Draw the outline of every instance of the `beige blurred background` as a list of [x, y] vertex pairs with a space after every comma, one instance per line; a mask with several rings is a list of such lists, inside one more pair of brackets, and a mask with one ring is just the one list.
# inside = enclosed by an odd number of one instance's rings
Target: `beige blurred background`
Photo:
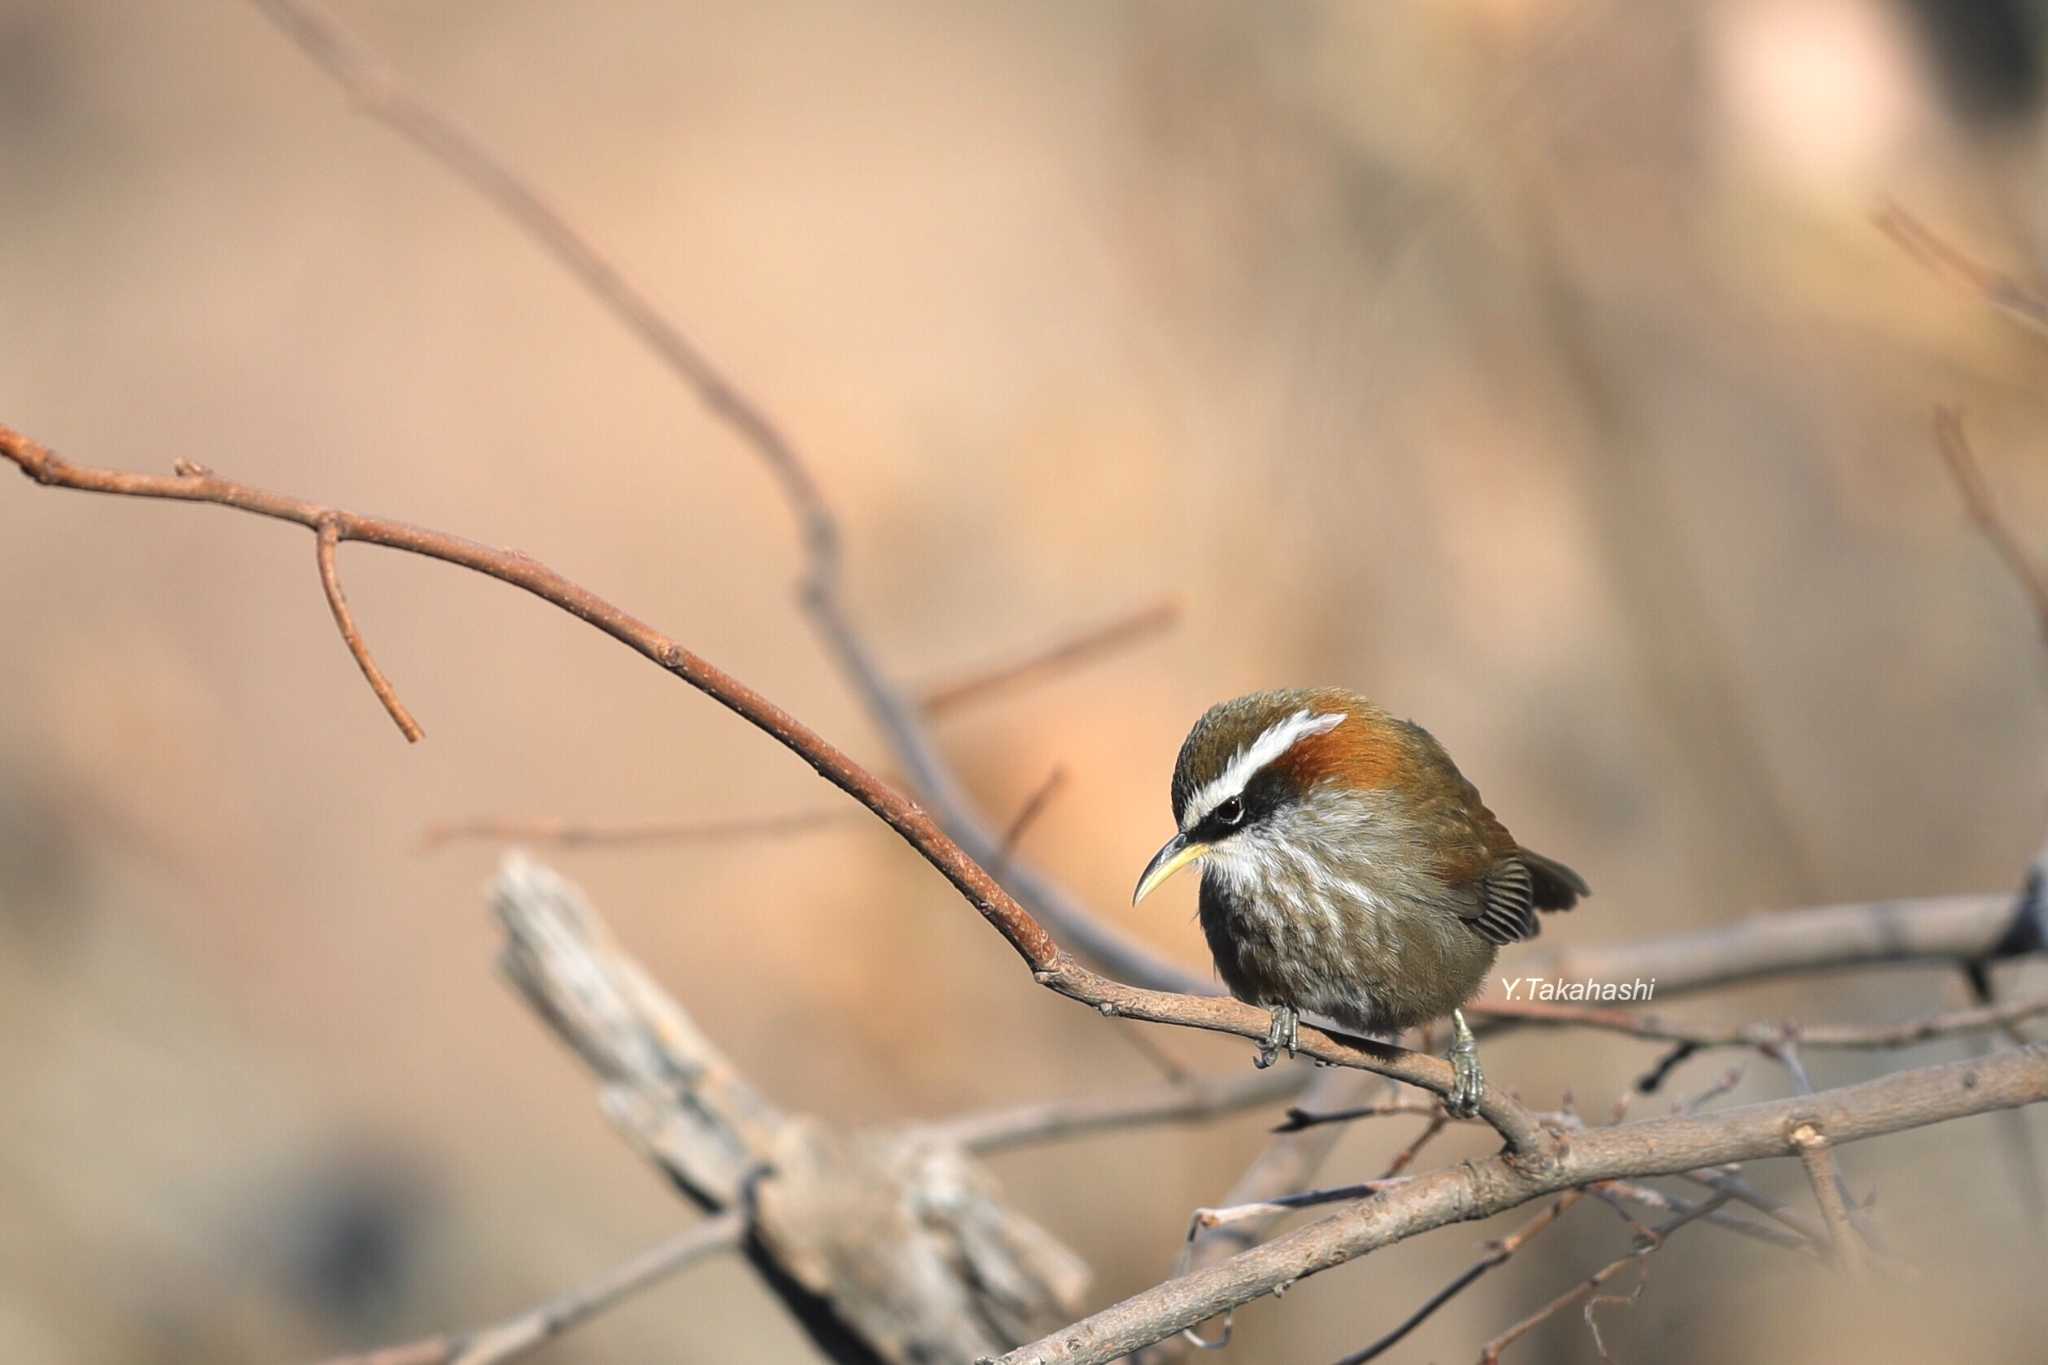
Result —
[[[1206, 971], [1189, 885], [1131, 912], [1130, 883], [1167, 828], [1166, 779], [1180, 735], [1210, 701], [1269, 683], [1353, 685], [1434, 729], [1521, 837], [1585, 870], [1597, 897], [1550, 933], [1590, 942], [1716, 924], [1756, 908], [2013, 886], [2042, 836], [2048, 666], [2023, 598], [1970, 526], [1929, 440], [1930, 405], [1959, 401], [2008, 515], [2037, 544], [2048, 524], [2044, 347], [1928, 275], [1869, 226], [1886, 195], [2011, 269], [2044, 254], [2036, 49], [1991, 34], [1989, 67], [1943, 66], [1925, 6], [1870, 0], [841, 6], [382, 0], [340, 8], [411, 77], [572, 210], [789, 427], [847, 522], [850, 602], [898, 677], [915, 683], [1024, 649], [1170, 590], [1187, 608], [1175, 633], [941, 726], [942, 740], [999, 819], [1059, 763], [1070, 776], [1026, 850], [1125, 930]], [[5, 481], [0, 512], [0, 1359], [80, 1362], [285, 1360], [485, 1320], [596, 1272], [692, 1217], [605, 1126], [588, 1081], [493, 975], [488, 845], [419, 852], [424, 827], [458, 816], [719, 817], [829, 806], [833, 793], [758, 734], [569, 618], [479, 577], [354, 546], [341, 559], [363, 628], [430, 738], [402, 744], [334, 637], [304, 533], [220, 511], [88, 498]], [[672, 632], [885, 770], [889, 757], [793, 606], [793, 529], [757, 462], [493, 210], [346, 102], [251, 6], [227, 0], [0, 0], [0, 417], [79, 461], [159, 471], [188, 456], [236, 477], [524, 548]], [[1032, 987], [1000, 940], [880, 828], [853, 826], [777, 845], [550, 854], [755, 1079], [788, 1106], [858, 1123], [1150, 1084], [1154, 1072], [1104, 1021]], [[1699, 1227], [1657, 1258], [1640, 1302], [1602, 1317], [1618, 1359], [2036, 1359], [2048, 1311], [1995, 1119], [1858, 1147], [1844, 1159], [1896, 1248], [1926, 1269], [1893, 1323], [1846, 1322], [1793, 1262]], [[1103, 1304], [1167, 1273], [1192, 1206], [1216, 1201], [1262, 1144], [1271, 1113], [1000, 1158], [1010, 1195], [1091, 1258]], [[1441, 1230], [1243, 1311], [1233, 1361], [1323, 1361], [1376, 1338], [1508, 1223]], [[809, 1348], [742, 1265], [701, 1267], [550, 1348], [542, 1360], [805, 1361]], [[1390, 1357], [1451, 1361], [1628, 1246], [1626, 1226], [1591, 1204]], [[1686, 1018], [1897, 1019], [1961, 1001], [1947, 973], [1800, 982], [1682, 1006]], [[1603, 1109], [1652, 1054], [1573, 1035], [1499, 1042], [1487, 1065], [1533, 1101]], [[1324, 1175], [1361, 1179], [1412, 1135], [1408, 1125], [1353, 1132]], [[1152, 1032], [1189, 1067], [1246, 1067], [1242, 1042]], [[1517, 1358], [1591, 1359], [1584, 1323], [1568, 1312]], [[1817, 1081], [1849, 1081], [1893, 1060], [1824, 1057]], [[1742, 1095], [1785, 1094], [1785, 1076], [1754, 1064]]]

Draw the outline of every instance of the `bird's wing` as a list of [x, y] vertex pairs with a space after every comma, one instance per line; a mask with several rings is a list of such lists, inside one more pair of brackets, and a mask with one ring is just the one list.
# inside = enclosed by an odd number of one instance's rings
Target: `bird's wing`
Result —
[[1460, 918], [1493, 944], [1502, 945], [1534, 937], [1541, 931], [1535, 911], [1536, 883], [1512, 835], [1483, 803], [1476, 788], [1461, 774], [1442, 747], [1427, 732], [1410, 723], [1412, 760], [1431, 771], [1420, 786], [1436, 795], [1417, 813], [1436, 852], [1434, 872], [1453, 893], [1451, 904]]

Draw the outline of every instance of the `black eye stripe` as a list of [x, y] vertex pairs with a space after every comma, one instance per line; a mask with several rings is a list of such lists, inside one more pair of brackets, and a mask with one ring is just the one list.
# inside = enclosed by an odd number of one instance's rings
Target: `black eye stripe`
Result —
[[1244, 819], [1244, 804], [1239, 796], [1231, 796], [1217, 806], [1215, 816], [1226, 825], [1237, 825]]

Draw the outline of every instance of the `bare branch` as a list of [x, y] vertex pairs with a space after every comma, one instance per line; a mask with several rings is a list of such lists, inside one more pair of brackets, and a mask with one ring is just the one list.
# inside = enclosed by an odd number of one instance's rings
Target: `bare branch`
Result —
[[1063, 786], [1067, 776], [1063, 767], [1055, 766], [1041, 784], [1028, 797], [1004, 832], [998, 850], [998, 859], [994, 869], [998, 875], [1009, 865], [1021, 840]]
[[316, 532], [316, 552], [319, 575], [331, 612], [345, 642], [369, 685], [409, 743], [418, 743], [425, 733], [398, 697], [392, 685], [375, 662], [355, 622], [341, 585], [336, 564], [337, 528], [323, 523]]
[[[1195, 1323], [1393, 1242], [1451, 1222], [1483, 1218], [1560, 1190], [1604, 1180], [1675, 1174], [1724, 1163], [1795, 1154], [1790, 1132], [1801, 1124], [1813, 1124], [1838, 1144], [2048, 1099], [2048, 1043], [1993, 1056], [1901, 1072], [1866, 1083], [1699, 1116], [1650, 1119], [1580, 1132], [1540, 1157], [1505, 1155], [1420, 1174], [1399, 1187], [1222, 1262], [1154, 1287], [1003, 1357], [1004, 1365], [1099, 1365]], [[1698, 1208], [1719, 1207], [1719, 1198]]]
[[1492, 1244], [1491, 1250], [1429, 1298], [1405, 1320], [1379, 1339], [1359, 1351], [1341, 1358], [1335, 1365], [1362, 1365], [1377, 1358], [1402, 1340], [1445, 1304], [1488, 1272], [1509, 1260], [1522, 1246], [1558, 1221], [1569, 1208], [1584, 1196], [1584, 1190], [1568, 1190], [1540, 1213], [1507, 1236]]
[[253, 0], [301, 49], [339, 82], [359, 108], [415, 143], [482, 195], [552, 255], [721, 420], [737, 429], [769, 465], [791, 504], [804, 510], [805, 538], [815, 554], [836, 555], [836, 533], [814, 481], [791, 445], [767, 415], [738, 390], [624, 272], [539, 191], [500, 162], [478, 139], [412, 92], [387, 62], [311, 0]]
[[[1711, 1213], [1726, 1201], [1726, 1196], [1717, 1196], [1653, 1229], [1650, 1236], [1639, 1239], [1637, 1246], [1629, 1255], [1615, 1260], [1487, 1343], [1480, 1355], [1481, 1365], [1496, 1365], [1504, 1350], [1557, 1312], [1589, 1297], [1606, 1281], [1632, 1265], [1637, 1265], [1661, 1246], [1663, 1241], [1684, 1226]], [[1593, 1325], [1589, 1303], [1587, 1320], [1598, 1341], [1597, 1327]], [[1606, 1354], [1602, 1345], [1600, 1353], [1604, 1359]]]
[[1814, 1124], [1801, 1124], [1792, 1131], [1791, 1140], [1805, 1168], [1818, 1205], [1827, 1223], [1837, 1263], [1850, 1275], [1861, 1278], [1868, 1271], [1862, 1239], [1854, 1227], [1830, 1145], [1822, 1130]]
[[[725, 377], [660, 308], [534, 187], [453, 121], [402, 83], [394, 69], [311, 0], [254, 0], [313, 60], [332, 75], [366, 112], [391, 126], [461, 178], [554, 257], [765, 463], [798, 524], [807, 560], [800, 600], [827, 647], [892, 747], [913, 786], [966, 857], [983, 869], [1000, 863], [1000, 841], [927, 733], [917, 710], [888, 682], [840, 599], [840, 534], [836, 518], [797, 449], [763, 407]], [[1013, 863], [1005, 879], [1080, 954], [1140, 986], [1197, 994], [1208, 984], [1111, 927], [1033, 868]]]
[[1942, 405], [1935, 410], [1936, 442], [1967, 511], [2030, 601], [2039, 629], [2048, 637], [2048, 579], [2027, 553], [2019, 538], [2002, 517], [1967, 438], [1959, 409]]
[[[1813, 1256], [1822, 1255], [1822, 1244], [1789, 1229], [1753, 1222], [1729, 1212], [1716, 1212], [1706, 1216], [1706, 1221], [1734, 1233], [1783, 1249]], [[1632, 1202], [1667, 1213], [1683, 1213], [1694, 1207], [1689, 1201], [1682, 1200], [1647, 1185], [1628, 1181], [1611, 1181], [1588, 1187], [1588, 1192], [1609, 1202]]]
[[[764, 731], [885, 822], [944, 875], [1023, 958], [1038, 983], [1110, 1015], [1213, 1030], [1262, 1041], [1271, 1023], [1267, 1012], [1233, 999], [1150, 990], [1118, 982], [1086, 968], [1063, 950], [1039, 921], [943, 830], [924, 807], [883, 782], [808, 726], [746, 684], [656, 630], [529, 556], [406, 523], [355, 514], [286, 495], [231, 482], [212, 475], [159, 476], [74, 466], [14, 430], [0, 425], [0, 453], [38, 483], [86, 491], [221, 505], [357, 540], [456, 564], [518, 587], [563, 608], [646, 657]], [[1360, 1039], [1356, 1047], [1316, 1030], [1304, 1030], [1298, 1054], [1313, 1061], [1363, 1068], [1448, 1096], [1453, 1083], [1450, 1065], [1438, 1058]], [[1479, 1110], [1513, 1148], [1532, 1151], [1551, 1140], [1517, 1100], [1489, 1091]]]
[[1310, 1075], [1302, 1070], [1267, 1069], [1227, 1078], [1207, 1078], [1162, 1086], [1140, 1094], [1097, 1099], [1059, 1100], [976, 1114], [931, 1125], [934, 1134], [979, 1154], [1149, 1125], [1198, 1121], [1281, 1100], [1299, 1091]]
[[713, 844], [744, 840], [789, 837], [864, 823], [868, 816], [855, 810], [831, 809], [732, 819], [647, 821], [637, 824], [603, 825], [544, 818], [516, 819], [480, 819], [434, 824], [422, 833], [422, 851], [461, 841], [485, 841], [501, 843], [552, 844], [564, 847]]
[[2009, 893], [1896, 900], [1754, 914], [1711, 928], [1633, 942], [1561, 944], [1547, 950], [1522, 953], [1514, 969], [1526, 977], [1609, 982], [1653, 981], [1659, 998], [1785, 975], [1866, 967], [1985, 961], [2039, 950], [2048, 945], [2048, 896], [2039, 903]]
[[506, 933], [500, 965], [530, 1006], [602, 1081], [603, 1109], [625, 1138], [690, 1198], [709, 1211], [743, 1207], [750, 1217], [746, 1254], [828, 1357], [851, 1362], [971, 1359], [1049, 1329], [1070, 1317], [1088, 1276], [1085, 1264], [1041, 1227], [1004, 1203], [992, 1178], [959, 1147], [918, 1128], [845, 1130], [780, 1108], [745, 1079], [694, 1022], [611, 938], [597, 914], [571, 885], [539, 865], [517, 856], [508, 859], [492, 889], [492, 906]]
[[1431, 1117], [1442, 1111], [1440, 1105], [1410, 1100], [1396, 1100], [1321, 1112], [1311, 1112], [1299, 1106], [1290, 1107], [1283, 1122], [1272, 1129], [1275, 1134], [1292, 1133], [1323, 1124], [1344, 1123], [1366, 1118], [1405, 1116]]
[[1898, 1049], [1940, 1039], [2003, 1029], [2048, 1012], [2048, 993], [1990, 1006], [1941, 1012], [1890, 1025], [1806, 1025], [1791, 1021], [1749, 1024], [1726, 1029], [1686, 1028], [1623, 1010], [1532, 1002], [1491, 1002], [1466, 1007], [1469, 1014], [1495, 1021], [1555, 1027], [1583, 1027], [1676, 1044], [1689, 1055], [1707, 1049], [1742, 1047], [1776, 1050], [1795, 1043], [1798, 1047], [1858, 1050]]
[[1728, 1195], [1731, 1200], [1744, 1204], [1769, 1217], [1816, 1249], [1827, 1244], [1826, 1231], [1812, 1222], [1804, 1213], [1753, 1187], [1732, 1172], [1739, 1168], [1730, 1167], [1721, 1170], [1705, 1169], [1683, 1173], [1682, 1177], [1715, 1192]]
[[1167, 596], [1104, 623], [1085, 629], [1034, 653], [927, 686], [920, 691], [917, 705], [930, 718], [980, 703], [1006, 692], [1029, 686], [1119, 649], [1126, 648], [1178, 624], [1182, 612], [1179, 601]]
[[660, 1282], [710, 1254], [735, 1249], [745, 1234], [745, 1220], [735, 1212], [704, 1220], [614, 1268], [588, 1283], [500, 1323], [461, 1334], [440, 1335], [363, 1354], [332, 1358], [326, 1365], [489, 1365], [514, 1358], [543, 1345], [639, 1291]]
[[1409, 1177], [1395, 1175], [1368, 1181], [1353, 1185], [1306, 1191], [1249, 1204], [1199, 1208], [1192, 1215], [1188, 1238], [1191, 1243], [1200, 1232], [1253, 1219], [1263, 1219], [1304, 1208], [1339, 1202], [1354, 1202], [1403, 1184]]
[[1876, 226], [1918, 262], [1946, 280], [1978, 295], [1983, 301], [2010, 320], [2037, 334], [2048, 334], [2048, 299], [2037, 289], [1971, 258], [1894, 202], [1882, 204], [1874, 219]]

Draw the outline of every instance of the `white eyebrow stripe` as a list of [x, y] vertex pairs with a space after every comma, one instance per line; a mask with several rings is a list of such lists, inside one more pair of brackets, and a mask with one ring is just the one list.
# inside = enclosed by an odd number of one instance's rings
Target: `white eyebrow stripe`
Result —
[[1348, 719], [1348, 712], [1313, 714], [1305, 708], [1270, 726], [1249, 745], [1239, 750], [1221, 775], [1197, 791], [1187, 805], [1182, 825], [1183, 830], [1191, 829], [1231, 796], [1240, 795], [1248, 782], [1262, 769], [1283, 755], [1301, 740], [1327, 732]]

